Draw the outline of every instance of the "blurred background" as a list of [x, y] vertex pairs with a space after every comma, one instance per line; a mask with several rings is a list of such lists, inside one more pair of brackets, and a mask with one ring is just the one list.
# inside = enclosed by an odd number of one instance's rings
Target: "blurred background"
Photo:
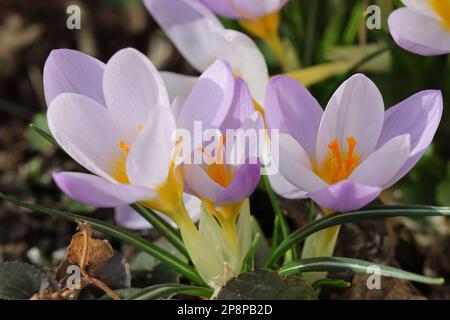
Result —
[[[112, 221], [112, 210], [95, 210], [72, 201], [58, 190], [51, 179], [51, 173], [58, 170], [80, 170], [78, 166], [67, 156], [29, 129], [29, 124], [33, 123], [42, 128], [46, 127], [46, 108], [42, 84], [43, 65], [51, 50], [58, 48], [70, 48], [79, 50], [106, 61], [118, 50], [125, 47], [133, 47], [147, 54], [159, 69], [195, 75], [194, 71], [171, 44], [147, 12], [140, 0], [101, 0], [91, 1], [37, 0], [0, 0], [0, 191], [14, 196], [22, 200], [48, 207], [87, 214]], [[428, 89], [441, 89], [444, 93], [444, 101], [450, 101], [450, 56], [420, 57], [406, 52], [395, 45], [387, 31], [387, 19], [390, 12], [401, 5], [400, 1], [388, 0], [371, 1], [361, 0], [291, 0], [283, 10], [280, 32], [285, 45], [294, 53], [293, 61], [303, 68], [329, 63], [337, 63], [339, 72], [334, 71], [332, 76], [309, 87], [313, 94], [324, 107], [334, 91], [348, 76], [357, 71], [367, 74], [381, 90], [387, 108], [421, 90]], [[398, 219], [345, 225], [341, 233], [336, 255], [359, 258], [401, 267], [406, 270], [434, 276], [443, 276], [450, 282], [450, 224], [448, 219], [433, 218], [417, 221]], [[62, 257], [76, 226], [60, 220], [33, 214], [5, 202], [0, 202], [0, 262], [14, 260], [31, 262], [43, 266], [51, 266]], [[448, 103], [446, 103], [443, 120], [433, 144], [418, 165], [398, 184], [383, 194], [380, 200], [387, 204], [397, 203], [406, 204], [450, 205], [450, 129], [448, 119]], [[409, 283], [398, 280], [387, 280], [381, 292], [368, 292], [362, 275], [348, 278], [354, 283], [351, 289], [323, 290], [323, 298], [419, 298], [450, 299], [450, 287], [413, 286]], [[267, 237], [270, 238], [273, 217], [267, 197], [261, 188], [252, 198], [253, 214], [258, 218]], [[293, 229], [305, 223], [307, 202], [303, 201], [288, 201], [279, 199]], [[382, 30], [367, 30], [364, 14], [369, 4], [377, 4], [381, 8]], [[81, 30], [67, 30], [67, 7], [74, 4], [81, 6]], [[266, 57], [273, 76], [281, 71], [270, 51], [260, 40], [255, 39]], [[222, 20], [228, 28], [241, 29], [237, 22]], [[312, 70], [311, 77], [317, 76], [318, 70]]]

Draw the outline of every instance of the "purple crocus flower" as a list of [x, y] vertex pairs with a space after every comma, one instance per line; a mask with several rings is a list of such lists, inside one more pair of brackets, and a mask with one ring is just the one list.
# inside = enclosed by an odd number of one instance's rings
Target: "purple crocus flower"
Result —
[[[246, 133], [253, 134], [257, 138], [258, 130], [263, 128], [262, 116], [254, 109], [253, 101], [245, 83], [242, 79], [237, 78], [234, 83], [235, 87], [233, 99], [222, 123], [218, 127], [209, 126], [217, 129], [214, 136], [213, 149], [210, 154], [207, 147], [200, 146], [193, 151], [193, 159], [202, 159], [201, 163], [190, 162], [183, 165], [183, 171], [185, 180], [186, 190], [200, 199], [218, 219], [222, 223], [229, 222], [234, 223], [243, 203], [254, 191], [259, 181], [261, 168], [258, 159], [257, 148], [249, 143], [242, 143]], [[197, 107], [188, 101], [181, 108], [191, 115], [191, 110]], [[208, 122], [208, 118], [212, 116], [204, 111], [196, 121]], [[233, 77], [231, 69], [228, 68], [229, 76]], [[218, 107], [215, 113], [223, 113]], [[240, 131], [242, 135], [236, 135]], [[258, 143], [257, 139], [252, 141]]]
[[304, 197], [309, 197], [324, 209], [341, 212], [359, 209], [378, 197], [383, 189], [390, 187], [401, 178], [415, 165], [431, 142], [436, 131], [442, 115], [443, 103], [441, 92], [432, 90], [420, 92], [384, 112], [383, 98], [377, 88], [365, 75], [357, 74], [346, 81], [336, 90], [324, 112], [318, 103], [304, 87], [296, 81], [284, 76], [274, 77], [268, 87], [266, 101], [266, 118], [269, 128], [280, 128], [280, 156], [276, 159], [281, 174], [301, 192]]
[[279, 11], [289, 0], [199, 0], [206, 5], [215, 13], [224, 17], [232, 19], [240, 19], [251, 20], [259, 18], [268, 15], [273, 12]]
[[406, 7], [395, 10], [389, 17], [389, 25], [390, 31], [396, 43], [404, 49], [417, 54], [427, 56], [438, 55], [450, 53], [450, 0], [402, 0]]
[[[54, 50], [45, 64], [44, 79], [46, 99], [49, 106], [48, 119], [50, 130], [61, 147], [75, 160], [93, 174], [64, 172], [54, 174], [54, 178], [59, 187], [71, 197], [83, 203], [97, 207], [116, 207], [116, 217], [119, 223], [132, 228], [147, 226], [133, 211], [126, 209], [127, 205], [137, 202], [164, 213], [177, 223], [177, 206], [184, 200], [188, 206], [197, 208], [191, 215], [199, 217], [200, 203], [195, 197], [183, 195], [183, 180], [181, 176], [181, 167], [176, 166], [173, 158], [174, 144], [172, 135], [176, 129], [176, 121], [189, 122], [185, 110], [179, 110], [176, 105], [171, 109], [165, 86], [158, 72], [144, 55], [133, 49], [124, 49], [115, 54], [106, 65], [95, 59], [80, 52], [69, 50]], [[233, 99], [234, 79], [223, 75], [229, 68], [218, 62], [206, 70], [186, 100], [194, 105], [205, 97], [215, 106], [228, 105]], [[209, 118], [209, 125], [222, 122], [220, 112], [215, 112], [216, 116]], [[205, 104], [197, 103], [201, 110], [190, 110], [192, 116], [205, 110]]]

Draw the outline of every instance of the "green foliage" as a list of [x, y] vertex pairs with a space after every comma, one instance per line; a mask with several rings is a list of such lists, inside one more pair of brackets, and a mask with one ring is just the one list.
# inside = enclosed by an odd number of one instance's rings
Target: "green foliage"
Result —
[[48, 279], [42, 271], [31, 265], [18, 262], [6, 262], [0, 265], [0, 299], [9, 300], [25, 300], [29, 299], [34, 295], [39, 293], [48, 287], [49, 283]]
[[337, 257], [318, 257], [299, 260], [291, 262], [281, 267], [279, 271], [280, 275], [284, 275], [301, 274], [307, 272], [334, 272], [357, 273], [366, 273], [373, 274], [375, 270], [369, 271], [372, 268], [377, 267], [379, 271], [379, 275], [412, 281], [427, 284], [439, 285], [444, 283], [444, 279], [423, 276], [388, 266], [376, 264], [375, 263], [356, 259]]

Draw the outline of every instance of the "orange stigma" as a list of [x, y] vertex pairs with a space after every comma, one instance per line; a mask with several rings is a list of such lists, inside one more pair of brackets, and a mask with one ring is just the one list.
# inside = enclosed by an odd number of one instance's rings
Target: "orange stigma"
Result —
[[119, 146], [125, 153], [129, 153], [130, 148], [129, 147], [125, 141], [124, 140], [120, 140], [119, 142]]
[[226, 139], [226, 137], [222, 136], [220, 138], [219, 145], [216, 151], [214, 157], [206, 152], [203, 147], [199, 150], [210, 159], [208, 161], [212, 163], [204, 166], [205, 171], [208, 175], [213, 180], [220, 185], [225, 188], [229, 186], [233, 179], [233, 172], [231, 167], [226, 165], [224, 161], [224, 150]]
[[342, 151], [338, 139], [332, 141], [328, 146], [330, 152], [323, 162], [321, 167], [314, 166], [314, 170], [326, 183], [333, 184], [348, 178], [359, 163], [359, 157], [356, 153], [355, 155], [356, 139], [350, 135], [347, 139], [348, 148]]

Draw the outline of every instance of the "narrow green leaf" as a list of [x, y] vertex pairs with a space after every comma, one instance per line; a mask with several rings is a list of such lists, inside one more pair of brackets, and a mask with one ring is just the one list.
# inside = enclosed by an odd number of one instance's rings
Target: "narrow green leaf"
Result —
[[347, 288], [351, 286], [351, 283], [341, 279], [331, 279], [325, 278], [327, 279], [321, 279], [317, 281], [313, 284], [313, 288], [316, 290], [319, 289], [324, 286], [328, 286], [340, 288]]
[[357, 273], [366, 273], [373, 274], [374, 272], [369, 272], [371, 267], [378, 267], [381, 275], [387, 277], [402, 279], [426, 284], [439, 285], [444, 284], [444, 279], [429, 277], [409, 272], [403, 270], [388, 266], [376, 264], [372, 262], [362, 260], [339, 257], [319, 257], [317, 258], [311, 258], [294, 261], [285, 265], [279, 270], [279, 274], [283, 276], [309, 272], [334, 272]]
[[180, 235], [179, 231], [174, 228], [166, 221], [159, 216], [151, 210], [139, 204], [134, 204], [130, 206], [136, 211], [144, 218], [159, 232], [181, 253], [187, 258], [190, 259], [189, 254], [186, 249]]
[[254, 265], [255, 267], [254, 258], [258, 247], [259, 241], [261, 237], [259, 233], [256, 233], [250, 248], [246, 256], [242, 265], [241, 271], [244, 272], [250, 271], [254, 271]]
[[137, 235], [119, 227], [111, 225], [102, 221], [88, 217], [60, 211], [26, 203], [9, 196], [0, 193], [0, 198], [25, 208], [74, 222], [79, 221], [87, 223], [94, 229], [105, 234], [115, 237], [151, 255], [175, 270], [187, 278], [200, 285], [206, 285], [203, 280], [194, 269], [182, 260], [163, 249]]
[[[289, 228], [287, 223], [284, 217], [278, 202], [278, 200], [274, 192], [271, 187], [267, 174], [263, 173], [261, 180], [262, 179], [272, 205], [272, 207], [275, 213], [274, 234], [277, 234], [277, 229], [275, 228], [280, 228], [282, 237], [282, 241], [289, 236]], [[286, 260], [291, 261], [296, 258], [296, 249], [294, 245], [291, 250], [286, 256]]]
[[41, 129], [37, 126], [35, 124], [31, 123], [29, 126], [31, 130], [32, 129], [33, 130], [43, 138], [52, 144], [59, 148], [59, 146], [55, 139], [48, 133]]
[[126, 298], [126, 300], [151, 300], [170, 296], [176, 294], [182, 294], [203, 297], [209, 298], [214, 293], [213, 289], [204, 287], [192, 286], [180, 284], [162, 284], [160, 285], [154, 285], [141, 290], [138, 292]]
[[401, 216], [406, 217], [446, 216], [446, 217], [450, 216], [450, 207], [414, 206], [394, 206], [392, 207], [386, 207], [367, 209], [353, 212], [332, 214], [306, 225], [292, 233], [273, 251], [271, 257], [266, 261], [265, 266], [272, 266], [274, 262], [278, 260], [287, 250], [291, 249], [293, 245], [297, 244], [303, 241], [309, 236], [321, 230], [346, 223], [374, 219], [382, 219]]

